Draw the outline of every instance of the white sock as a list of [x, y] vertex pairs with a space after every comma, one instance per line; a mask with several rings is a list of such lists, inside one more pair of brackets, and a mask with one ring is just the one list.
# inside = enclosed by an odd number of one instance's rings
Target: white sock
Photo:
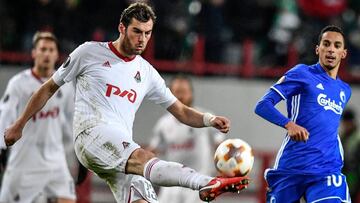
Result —
[[157, 158], [153, 158], [146, 163], [144, 168], [144, 172], [143, 176], [151, 182], [160, 186], [180, 186], [190, 188], [194, 190], [198, 190], [202, 187], [206, 185], [211, 181], [212, 177], [200, 174], [193, 169], [184, 166], [184, 165], [174, 162], [170, 162], [161, 160]]

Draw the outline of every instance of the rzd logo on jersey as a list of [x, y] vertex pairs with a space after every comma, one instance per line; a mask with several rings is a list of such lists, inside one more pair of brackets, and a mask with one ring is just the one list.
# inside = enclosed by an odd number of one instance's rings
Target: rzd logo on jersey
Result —
[[109, 97], [111, 96], [111, 94], [119, 96], [124, 98], [125, 97], [132, 103], [134, 103], [136, 100], [137, 94], [135, 90], [131, 89], [129, 90], [131, 91], [126, 90], [122, 91], [119, 87], [109, 84], [106, 84], [107, 88], [106, 92], [106, 96]]

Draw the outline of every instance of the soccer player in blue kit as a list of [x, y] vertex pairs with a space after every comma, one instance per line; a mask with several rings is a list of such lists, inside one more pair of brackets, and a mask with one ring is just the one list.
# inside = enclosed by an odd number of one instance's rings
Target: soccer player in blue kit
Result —
[[[345, 177], [341, 172], [343, 165], [343, 151], [338, 132], [341, 115], [351, 96], [351, 87], [337, 76], [341, 61], [347, 54], [343, 30], [336, 26], [330, 25], [322, 29], [315, 51], [319, 58], [318, 63], [311, 65], [298, 64], [287, 72], [265, 95], [256, 105], [255, 113], [272, 123], [285, 128], [287, 133], [275, 161], [274, 167], [265, 171], [265, 177], [269, 187], [266, 197], [268, 203], [298, 203], [303, 196], [307, 203], [328, 203], [351, 202]], [[282, 100], [286, 100], [288, 116], [282, 115], [274, 106]]]

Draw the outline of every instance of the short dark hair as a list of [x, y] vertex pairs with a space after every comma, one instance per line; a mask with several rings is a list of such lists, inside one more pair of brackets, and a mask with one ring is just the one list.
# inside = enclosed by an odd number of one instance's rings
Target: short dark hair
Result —
[[346, 48], [345, 35], [342, 29], [339, 27], [335, 25], [329, 25], [325, 27], [321, 30], [321, 31], [318, 37], [318, 45], [320, 45], [321, 41], [322, 38], [324, 33], [329, 32], [336, 32], [341, 34], [343, 38], [344, 44], [344, 48]]
[[128, 6], [122, 13], [120, 18], [120, 22], [123, 23], [125, 27], [129, 27], [128, 26], [131, 22], [132, 18], [134, 18], [139, 21], [142, 22], [147, 22], [151, 19], [154, 24], [156, 20], [156, 16], [152, 8], [148, 4], [141, 2], [137, 2]]
[[32, 41], [33, 48], [35, 48], [40, 40], [44, 40], [42, 39], [49, 40], [55, 42], [55, 43], [58, 49], [58, 41], [56, 37], [53, 33], [46, 31], [37, 31], [34, 35]]
[[169, 88], [172, 89], [172, 86], [175, 80], [183, 80], [189, 83], [189, 84], [192, 92], [193, 90], [193, 86], [192, 81], [189, 76], [188, 76], [185, 74], [179, 73], [181, 74], [178, 74], [171, 78], [169, 85]]

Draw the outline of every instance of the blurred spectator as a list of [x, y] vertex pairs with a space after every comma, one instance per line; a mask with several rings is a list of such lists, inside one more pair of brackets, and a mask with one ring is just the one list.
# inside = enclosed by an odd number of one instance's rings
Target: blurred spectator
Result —
[[225, 1], [225, 12], [226, 22], [228, 22], [231, 27], [233, 31], [233, 40], [242, 42], [244, 39], [251, 38], [257, 40], [264, 37], [264, 33], [266, 33], [270, 28], [273, 17], [274, 16], [275, 8], [274, 4], [275, 0], [252, 0], [246, 1], [230, 0]]
[[[267, 43], [266, 33], [268, 33], [270, 28], [276, 11], [275, 0], [251, 0], [247, 1], [231, 0], [226, 0], [224, 6], [225, 22], [229, 25], [231, 32], [231, 43], [238, 43], [242, 44], [246, 40], [250, 40], [256, 43], [256, 46], [259, 47], [259, 57], [267, 53], [266, 49], [268, 42]], [[260, 61], [261, 60], [256, 58], [254, 62]]]
[[348, 62], [349, 66], [347, 67], [349, 72], [352, 74], [356, 74], [360, 76], [360, 58], [358, 57], [360, 54], [360, 1], [354, 0], [348, 1], [349, 5], [348, 9], [343, 15], [344, 27], [347, 34], [348, 32], [348, 53], [350, 53], [348, 57]]
[[225, 21], [223, 13], [224, 0], [208, 0], [210, 1], [205, 1], [202, 5], [201, 11], [199, 15], [200, 19], [199, 21], [200, 23], [198, 28], [200, 33], [205, 37], [205, 60], [209, 62], [214, 62], [218, 63], [223, 62], [223, 51], [225, 44], [230, 39], [226, 39], [226, 32]]
[[155, 25], [156, 29], [154, 29], [155, 51], [155, 58], [160, 59], [167, 59], [178, 60], [183, 58], [184, 52], [185, 38], [189, 30], [189, 23], [190, 25], [189, 17], [190, 17], [187, 9], [188, 7], [188, 1], [180, 0], [175, 0], [171, 1], [167, 0], [154, 0], [153, 2], [155, 10], [157, 14], [157, 21]]
[[294, 38], [295, 31], [299, 28], [300, 24], [300, 19], [298, 16], [298, 10], [296, 2], [292, 0], [282, 0], [277, 2], [277, 11], [272, 26], [268, 35], [268, 39], [269, 41], [268, 46], [265, 50], [267, 54], [264, 57], [264, 65], [269, 65], [284, 66], [289, 65], [291, 66], [296, 64], [287, 64], [288, 60], [289, 49], [293, 42]]
[[337, 16], [343, 13], [347, 7], [347, 0], [330, 0], [332, 1], [326, 0], [319, 0], [315, 1], [311, 0], [298, 0], [299, 7], [303, 9], [304, 13], [309, 16], [320, 18], [328, 18], [332, 17]]
[[346, 176], [352, 201], [355, 202], [359, 202], [360, 199], [356, 200], [357, 196], [360, 198], [360, 156], [359, 158], [360, 150], [360, 132], [358, 128], [357, 120], [355, 111], [348, 109], [344, 111], [342, 116], [340, 136], [342, 141], [344, 152], [344, 158], [345, 156], [344, 163], [343, 172]]

